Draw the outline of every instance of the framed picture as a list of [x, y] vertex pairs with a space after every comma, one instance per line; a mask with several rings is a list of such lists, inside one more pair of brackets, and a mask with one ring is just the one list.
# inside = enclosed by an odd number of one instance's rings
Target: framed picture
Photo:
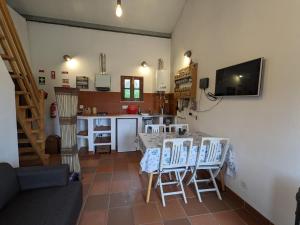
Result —
[[39, 85], [45, 85], [46, 81], [46, 78], [44, 76], [40, 76], [38, 77]]

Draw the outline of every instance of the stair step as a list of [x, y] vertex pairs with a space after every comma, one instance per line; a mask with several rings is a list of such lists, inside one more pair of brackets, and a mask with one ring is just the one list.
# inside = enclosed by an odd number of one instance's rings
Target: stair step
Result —
[[30, 143], [29, 139], [18, 139], [18, 143], [21, 144], [25, 144]]
[[18, 129], [17, 132], [19, 133], [23, 133], [25, 132], [21, 129]]
[[40, 157], [36, 154], [35, 153], [31, 154], [23, 154], [25, 155], [21, 154], [20, 156], [20, 160], [24, 161], [29, 160], [38, 160], [39, 158]]
[[[39, 133], [39, 130], [35, 129], [37, 130], [31, 130], [31, 133], [34, 134], [35, 134]], [[23, 134], [21, 133], [25, 133], [22, 129], [18, 129], [18, 133]]]
[[19, 148], [19, 150], [20, 154], [25, 153], [29, 153], [34, 152], [33, 148], [31, 147], [23, 147]]
[[18, 75], [13, 75], [15, 74], [11, 75], [11, 78], [14, 79], [22, 79], [24, 78]]
[[15, 94], [18, 95], [25, 95], [30, 94], [28, 92], [24, 91], [15, 91]]
[[4, 60], [14, 60], [14, 57], [9, 55], [4, 54], [0, 54], [1, 58]]
[[28, 106], [18, 106], [19, 109], [26, 109], [35, 108], [35, 106], [30, 106], [26, 105]]
[[26, 121], [28, 122], [32, 122], [38, 120], [39, 120], [39, 118], [27, 118]]

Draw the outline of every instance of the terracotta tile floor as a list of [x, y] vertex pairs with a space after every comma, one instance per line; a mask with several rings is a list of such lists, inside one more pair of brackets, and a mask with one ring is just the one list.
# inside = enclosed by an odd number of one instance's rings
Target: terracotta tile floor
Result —
[[242, 208], [242, 204], [238, 200], [231, 196], [226, 192], [222, 193], [223, 198], [222, 202], [218, 199], [215, 193], [207, 193], [202, 195], [203, 199], [203, 203], [199, 202], [194, 192], [193, 186], [185, 186], [186, 193], [188, 197], [188, 203], [186, 204], [182, 201], [181, 196], [173, 196], [167, 197], [166, 207], [162, 207], [159, 190], [152, 190], [150, 204], [145, 203], [146, 190], [148, 178], [146, 174], [139, 175], [139, 162], [141, 157], [139, 152], [123, 153], [113, 153], [109, 154], [102, 154], [90, 155], [84, 154], [80, 155], [80, 160], [82, 168], [84, 202], [79, 222], [80, 225], [248, 225], [259, 224]]

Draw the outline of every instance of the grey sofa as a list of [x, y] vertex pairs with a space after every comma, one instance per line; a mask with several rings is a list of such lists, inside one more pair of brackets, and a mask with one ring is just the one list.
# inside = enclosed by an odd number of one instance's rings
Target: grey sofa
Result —
[[82, 186], [79, 181], [73, 182], [68, 182], [69, 170], [67, 165], [54, 166], [21, 168], [15, 169], [6, 163], [0, 163], [0, 224], [11, 225], [75, 225], [79, 215], [82, 203]]

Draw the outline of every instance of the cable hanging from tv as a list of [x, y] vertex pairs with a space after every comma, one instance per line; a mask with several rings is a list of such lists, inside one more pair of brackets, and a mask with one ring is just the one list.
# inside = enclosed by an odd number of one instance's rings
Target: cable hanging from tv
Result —
[[223, 99], [223, 97], [219, 98], [215, 96], [210, 92], [208, 92], [206, 93], [205, 89], [201, 89], [199, 101], [199, 107], [200, 109], [200, 105], [203, 92], [204, 92], [206, 97], [211, 101], [218, 101], [214, 105], [208, 108], [203, 110], [199, 109], [196, 110], [196, 112], [206, 112], [210, 111], [214, 108], [219, 104], [220, 104]]

